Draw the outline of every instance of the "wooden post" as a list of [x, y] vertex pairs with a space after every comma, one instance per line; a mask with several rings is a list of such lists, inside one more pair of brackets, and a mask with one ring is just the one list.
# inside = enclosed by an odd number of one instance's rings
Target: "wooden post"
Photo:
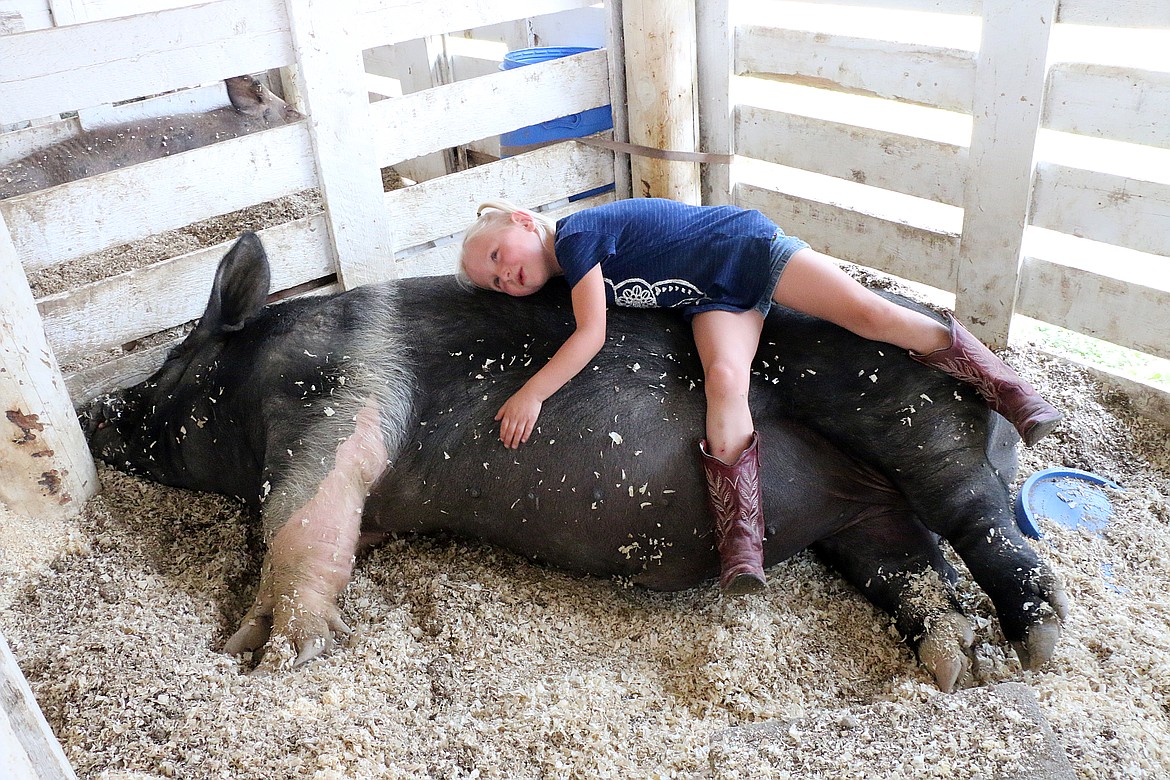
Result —
[[77, 514], [98, 486], [94, 463], [67, 392], [64, 380], [48, 342], [29, 286], [6, 225], [0, 219], [0, 289], [5, 290], [0, 302], [0, 474], [0, 498], [13, 512], [31, 517], [59, 517]]
[[[697, 151], [698, 135], [697, 55], [695, 9], [694, 0], [623, 0], [622, 12], [625, 47], [629, 134], [632, 143], [665, 150]], [[667, 161], [635, 156], [631, 160], [632, 195], [636, 197], [664, 197], [695, 204], [702, 202], [698, 163]]]
[[370, 126], [368, 97], [361, 48], [348, 26], [358, 17], [354, 0], [285, 0], [297, 61], [296, 78], [316, 157], [327, 222], [337, 255], [339, 279], [345, 289], [394, 277], [392, 234]]
[[26, 778], [30, 780], [75, 780], [76, 775], [38, 706], [29, 687], [4, 637], [0, 635], [0, 766], [4, 769], [4, 778]]
[[[450, 68], [445, 47], [444, 36], [438, 35], [396, 44], [394, 48], [403, 94], [408, 94], [451, 82]], [[425, 181], [440, 177], [458, 170], [455, 150], [449, 149], [397, 164], [396, 168], [401, 174], [417, 182]]]
[[[699, 82], [699, 126], [702, 151], [717, 154], [733, 154], [735, 150], [735, 107], [731, 102], [731, 79], [735, 72], [734, 54], [735, 20], [732, 16], [732, 3], [728, 0], [706, 0], [697, 7]], [[722, 205], [735, 203], [731, 165], [709, 164], [702, 168], [702, 196], [704, 205]]]
[[[629, 142], [629, 127], [627, 107], [625, 44], [622, 18], [623, 0], [607, 0], [606, 9], [608, 14], [607, 23], [607, 44], [610, 79], [611, 109], [613, 120], [613, 138], [620, 142]], [[615, 197], [620, 199], [631, 197], [631, 165], [629, 157], [623, 154], [614, 154], [614, 167]]]
[[1042, 113], [1049, 37], [1055, 20], [1057, 0], [983, 0], [982, 44], [978, 56], [973, 105], [975, 109], [964, 199], [964, 220], [957, 268], [956, 315], [975, 335], [992, 347], [1006, 346], [1018, 290], [1023, 236], [1030, 212], [1035, 146]]

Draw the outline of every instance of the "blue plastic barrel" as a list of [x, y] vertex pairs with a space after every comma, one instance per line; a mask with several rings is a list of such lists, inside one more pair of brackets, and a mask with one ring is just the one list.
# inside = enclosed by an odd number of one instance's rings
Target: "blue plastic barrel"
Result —
[[[525, 127], [500, 135], [501, 155], [507, 157], [533, 147], [565, 139], [589, 135], [613, 128], [611, 105], [606, 105]], [[534, 47], [507, 52], [499, 69], [506, 70], [595, 50], [588, 47]], [[614, 189], [612, 184], [569, 197], [573, 201], [599, 194]]]
[[[509, 156], [505, 149], [509, 147], [522, 147], [593, 134], [613, 127], [610, 105], [606, 105], [522, 128], [500, 135], [503, 156]], [[506, 52], [500, 70], [508, 70], [594, 50], [587, 47], [536, 47]]]

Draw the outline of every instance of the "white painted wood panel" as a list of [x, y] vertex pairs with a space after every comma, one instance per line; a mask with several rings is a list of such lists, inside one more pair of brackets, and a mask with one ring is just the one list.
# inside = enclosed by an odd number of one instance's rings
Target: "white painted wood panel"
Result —
[[0, 474], [0, 500], [14, 512], [31, 517], [61, 517], [75, 515], [98, 487], [95, 467], [67, 393], [59, 365], [47, 341], [30, 289], [7, 231], [0, 222], [0, 309], [0, 408], [6, 412], [0, 420]]
[[985, 0], [982, 37], [974, 95], [975, 106], [964, 197], [964, 217], [956, 287], [956, 317], [984, 342], [997, 348], [1007, 345], [1017, 290], [1024, 227], [1028, 220], [1034, 157], [1042, 107], [1048, 40], [1058, 0]]
[[370, 111], [378, 166], [386, 166], [445, 148], [466, 143], [610, 103], [606, 50], [597, 50], [437, 87], [371, 104]]
[[911, 136], [894, 134], [868, 128], [826, 121], [770, 109], [741, 105], [737, 113], [735, 149], [737, 154], [832, 176], [961, 207], [967, 150], [963, 147]]
[[[65, 376], [65, 382], [71, 397], [80, 401], [120, 388], [133, 385], [146, 379], [158, 369], [164, 361], [168, 351], [181, 342], [182, 336], [151, 347], [137, 350], [110, 361], [94, 365]], [[342, 291], [340, 285], [333, 283], [314, 290], [310, 295], [323, 295]], [[275, 263], [280, 261], [273, 256]]]
[[[46, 334], [59, 360], [66, 364], [198, 318], [203, 312], [218, 263], [234, 240], [91, 283], [78, 289], [47, 297], [37, 302]], [[273, 291], [284, 290], [334, 273], [336, 267], [324, 217], [317, 215], [258, 232], [270, 259]], [[126, 317], [127, 310], [134, 312], [135, 317]]]
[[[631, 143], [655, 149], [688, 152], [696, 151], [699, 143], [698, 112], [696, 9], [692, 0], [623, 0], [622, 20], [625, 40], [639, 42], [626, 48], [626, 84], [629, 139]], [[630, 160], [632, 194], [638, 197], [660, 197], [697, 205], [702, 199], [699, 164], [694, 162], [658, 159], [633, 154]]]
[[[729, 0], [711, 0], [696, 5], [697, 25], [698, 86], [700, 111], [699, 134], [699, 151], [717, 154], [733, 154], [736, 150], [735, 129], [736, 109], [732, 99], [731, 81], [734, 70], [734, 55], [735, 27], [739, 19], [732, 10], [738, 11], [740, 6]], [[709, 205], [730, 204], [733, 187], [735, 165], [708, 164], [701, 168], [702, 203]]]
[[[1033, 257], [1024, 257], [1017, 313], [1163, 358], [1170, 358], [1170, 290], [1130, 283], [1095, 272]], [[1170, 279], [1170, 267], [1165, 278]]]
[[846, 0], [842, 0], [841, 5], [889, 10], [924, 12], [932, 12], [963, 15], [980, 15], [983, 0]]
[[0, 767], [4, 767], [5, 777], [14, 780], [76, 780], [76, 775], [42, 713], [4, 637], [0, 634]]
[[[190, 0], [49, 0], [53, 13], [56, 26], [79, 23], [153, 12], [196, 4]], [[67, 21], [62, 20], [67, 16], [61, 13], [63, 9], [68, 10]]]
[[[0, 124], [129, 99], [290, 64], [293, 58], [287, 18], [281, 0], [220, 0], [206, 4], [134, 16], [0, 37], [0, 92], [6, 96], [0, 103]], [[51, 67], [46, 67], [45, 52], [52, 52]]]
[[1031, 223], [1039, 227], [1154, 254], [1170, 256], [1170, 185], [1049, 163], [1039, 163], [1033, 197]]
[[848, 91], [964, 112], [971, 111], [975, 60], [970, 51], [838, 35], [746, 25], [736, 30], [736, 74], [763, 74], [815, 86], [830, 86]]
[[474, 219], [477, 206], [485, 200], [502, 198], [527, 208], [536, 208], [611, 183], [613, 178], [613, 153], [567, 141], [385, 194], [386, 210], [396, 226], [396, 250], [412, 247], [461, 232]]
[[52, 26], [53, 21], [48, 6], [47, 0], [6, 0], [0, 14], [0, 33], [18, 32], [39, 29]]
[[1061, 0], [1057, 22], [1074, 24], [1125, 27], [1155, 27], [1170, 28], [1170, 4], [1163, 0]]
[[959, 243], [958, 234], [932, 231], [913, 225], [847, 208], [833, 203], [812, 200], [740, 182], [736, 187], [735, 202], [741, 206], [760, 210], [784, 229], [786, 233], [802, 238], [816, 250], [845, 261], [876, 269], [943, 290], [955, 290], [955, 267]]
[[36, 150], [76, 135], [80, 130], [80, 122], [74, 117], [64, 120], [45, 123], [8, 132], [0, 133], [0, 167], [26, 156]]
[[26, 271], [31, 272], [54, 266], [67, 260], [316, 186], [311, 146], [303, 122], [269, 130], [7, 200], [0, 201], [0, 214], [8, 225]]
[[[1050, 71], [1045, 106], [1045, 126], [1050, 129], [1139, 144], [1170, 148], [1170, 73], [1081, 63], [1060, 63]], [[1166, 65], [1170, 70], [1170, 53]], [[1170, 47], [1170, 30], [1167, 35]]]
[[597, 0], [527, 0], [520, 2], [513, 0], [444, 0], [440, 2], [419, 2], [415, 0], [365, 0], [352, 22], [359, 46], [364, 49], [447, 33], [590, 6]]
[[365, 87], [362, 54], [344, 21], [353, 17], [358, 5], [354, 0], [287, 0], [297, 64], [297, 81], [304, 108], [329, 230], [337, 257], [339, 282], [347, 289], [385, 279], [392, 273], [393, 240], [391, 225], [382, 206], [382, 178], [375, 156], [368, 97]]

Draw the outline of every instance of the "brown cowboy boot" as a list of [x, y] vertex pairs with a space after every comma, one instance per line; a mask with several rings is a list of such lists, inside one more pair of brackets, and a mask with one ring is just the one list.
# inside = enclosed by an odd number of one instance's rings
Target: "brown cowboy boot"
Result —
[[975, 387], [991, 409], [999, 413], [1015, 427], [1026, 444], [1032, 446], [1053, 430], [1063, 418], [1062, 414], [1039, 395], [1034, 388], [950, 315], [951, 346], [922, 355], [909, 352], [914, 360], [938, 369]]
[[750, 444], [732, 466], [707, 453], [705, 440], [700, 442], [703, 468], [706, 476], [710, 508], [716, 522], [716, 540], [720, 561], [720, 588], [729, 595], [741, 595], [760, 591], [766, 588], [766, 579], [763, 569], [763, 545], [764, 529], [759, 482], [758, 435], [754, 431]]

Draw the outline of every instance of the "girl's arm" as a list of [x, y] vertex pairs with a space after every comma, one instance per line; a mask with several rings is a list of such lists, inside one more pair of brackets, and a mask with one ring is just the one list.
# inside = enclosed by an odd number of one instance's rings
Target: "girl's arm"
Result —
[[604, 283], [600, 266], [593, 267], [572, 289], [572, 302], [576, 325], [575, 331], [541, 369], [526, 382], [524, 386], [508, 399], [494, 418], [501, 421], [500, 439], [508, 448], [516, 448], [528, 440], [541, 410], [542, 403], [582, 370], [596, 355], [604, 344], [606, 328], [606, 303]]

